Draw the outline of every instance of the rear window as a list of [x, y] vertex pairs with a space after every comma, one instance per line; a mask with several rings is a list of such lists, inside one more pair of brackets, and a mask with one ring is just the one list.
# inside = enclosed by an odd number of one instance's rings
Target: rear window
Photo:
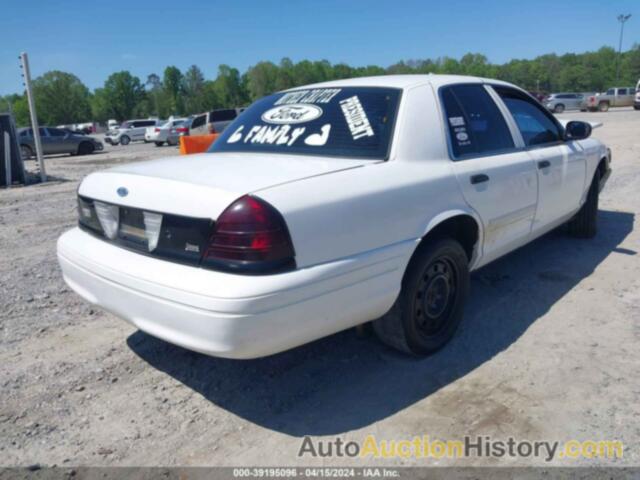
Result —
[[387, 158], [401, 93], [399, 89], [371, 87], [347, 87], [343, 88], [323, 88], [298, 90], [275, 94], [261, 99], [249, 107], [231, 124], [211, 147], [209, 152], [259, 152], [381, 159]]
[[210, 112], [210, 122], [230, 121], [236, 118], [237, 116], [236, 110], [232, 109], [227, 109], [223, 110], [218, 110]]

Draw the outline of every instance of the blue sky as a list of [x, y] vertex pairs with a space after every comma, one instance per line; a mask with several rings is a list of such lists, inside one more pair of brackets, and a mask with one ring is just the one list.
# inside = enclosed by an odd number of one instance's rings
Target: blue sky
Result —
[[387, 66], [401, 59], [433, 58], [446, 55], [458, 58], [469, 51], [483, 53], [493, 62], [501, 63], [514, 58], [531, 58], [543, 53], [579, 52], [596, 49], [603, 45], [617, 46], [619, 29], [617, 13], [634, 14], [625, 27], [624, 49], [640, 41], [640, 4], [637, 0], [493, 1], [471, 0], [423, 1], [299, 0], [281, 1], [261, 0], [228, 1], [161, 0], [60, 1], [4, 0], [5, 11], [0, 18], [0, 95], [21, 91], [21, 80], [17, 57], [21, 51], [28, 51], [34, 77], [52, 68], [74, 73], [90, 88], [100, 87], [110, 73], [127, 69], [144, 80], [149, 73], [161, 73], [168, 64], [184, 69], [193, 64], [200, 66], [208, 78], [215, 77], [218, 64], [225, 63], [242, 70], [261, 60], [277, 61], [286, 56], [295, 61], [306, 59], [348, 63], [355, 66], [371, 64]]

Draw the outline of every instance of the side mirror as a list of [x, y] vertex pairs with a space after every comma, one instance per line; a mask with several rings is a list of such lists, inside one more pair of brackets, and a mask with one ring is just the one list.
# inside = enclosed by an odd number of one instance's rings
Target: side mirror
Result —
[[580, 140], [588, 138], [591, 135], [592, 129], [591, 125], [589, 123], [581, 121], [571, 121], [566, 125], [565, 132], [565, 140]]

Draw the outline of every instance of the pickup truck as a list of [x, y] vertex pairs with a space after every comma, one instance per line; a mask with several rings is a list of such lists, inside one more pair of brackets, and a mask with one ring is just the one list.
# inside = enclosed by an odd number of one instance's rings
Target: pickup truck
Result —
[[427, 355], [443, 347], [452, 338], [461, 320], [470, 285], [470, 273], [566, 223], [570, 234], [588, 239], [596, 235], [599, 194], [610, 172], [610, 150], [590, 133], [596, 125], [580, 121], [562, 122], [524, 90], [499, 80], [447, 75], [395, 75], [332, 81], [280, 92], [258, 100], [231, 123], [205, 153], [125, 165], [89, 174], [78, 188], [78, 226], [60, 236], [56, 250], [65, 281], [83, 298], [117, 315], [151, 335], [205, 354], [233, 358], [254, 358], [279, 352], [373, 320], [373, 329], [382, 341], [411, 355]]
[[587, 97], [586, 102], [586, 108], [590, 111], [598, 111], [605, 112], [614, 107], [626, 107], [633, 106], [636, 90], [634, 87], [609, 88], [605, 93], [598, 95], [592, 95]]

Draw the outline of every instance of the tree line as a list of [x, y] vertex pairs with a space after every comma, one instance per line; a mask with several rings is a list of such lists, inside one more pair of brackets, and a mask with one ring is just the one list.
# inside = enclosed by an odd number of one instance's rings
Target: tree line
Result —
[[[483, 54], [469, 53], [458, 59], [443, 57], [435, 59], [401, 61], [385, 68], [378, 66], [353, 67], [343, 63], [332, 64], [326, 60], [318, 61], [305, 60], [295, 63], [286, 57], [277, 64], [265, 61], [255, 64], [242, 74], [238, 70], [227, 65], [220, 65], [215, 79], [206, 79], [201, 69], [194, 64], [183, 72], [175, 66], [166, 67], [162, 76], [150, 73], [144, 81], [127, 71], [112, 73], [100, 88], [91, 91], [73, 74], [60, 71], [50, 71], [33, 80], [33, 89], [40, 123], [46, 125], [70, 124], [91, 121], [105, 122], [109, 119], [123, 120], [153, 116], [165, 118], [171, 115], [189, 115], [213, 109], [244, 106], [261, 97], [279, 90], [328, 80], [377, 75], [427, 73], [472, 75], [504, 80], [518, 85], [530, 91], [553, 92], [565, 91], [586, 92], [590, 91], [599, 92], [613, 86], [634, 86], [640, 77], [640, 44], [619, 56], [613, 48], [603, 47], [593, 52], [542, 55], [530, 60], [518, 59], [502, 64], [492, 64]], [[8, 108], [13, 111], [18, 126], [29, 125], [28, 106], [25, 93], [0, 97], [0, 109]], [[617, 66], [620, 72], [619, 85], [615, 85]]]

